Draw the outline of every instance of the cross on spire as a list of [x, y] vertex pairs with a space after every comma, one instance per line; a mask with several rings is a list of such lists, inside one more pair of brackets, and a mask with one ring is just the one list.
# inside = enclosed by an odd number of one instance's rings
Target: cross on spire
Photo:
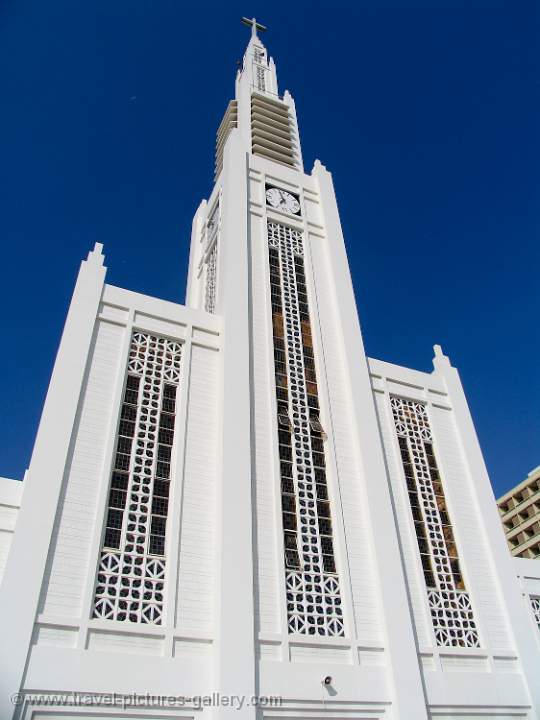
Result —
[[257, 31], [263, 32], [267, 30], [267, 27], [257, 22], [254, 17], [250, 19], [246, 17], [242, 17], [241, 20], [242, 23], [248, 26], [251, 26], [252, 30], [252, 37], [257, 37]]

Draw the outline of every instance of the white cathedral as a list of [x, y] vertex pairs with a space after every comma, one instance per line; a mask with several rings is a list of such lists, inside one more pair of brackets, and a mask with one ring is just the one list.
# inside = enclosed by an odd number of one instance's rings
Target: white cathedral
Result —
[[0, 720], [161, 720], [202, 717], [235, 720], [540, 720], [540, 560], [512, 559], [507, 547], [479, 444], [457, 371], [437, 345], [431, 374], [366, 357], [331, 174], [318, 160], [309, 174], [304, 169], [294, 101], [289, 92], [279, 94], [275, 65], [258, 36], [255, 19], [235, 89], [217, 133], [214, 190], [198, 207], [192, 226], [186, 307], [107, 284], [101, 244], [81, 264], [25, 481], [0, 480], [2, 582], [0, 588]]

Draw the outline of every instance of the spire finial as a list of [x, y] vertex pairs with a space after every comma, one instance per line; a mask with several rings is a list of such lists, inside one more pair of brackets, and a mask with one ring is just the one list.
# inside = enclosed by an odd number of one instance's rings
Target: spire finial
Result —
[[242, 17], [241, 22], [246, 25], [251, 27], [252, 33], [252, 38], [257, 38], [257, 31], [263, 32], [267, 30], [266, 26], [261, 24], [256, 21], [255, 17], [250, 19], [246, 17]]
[[104, 261], [104, 256], [102, 252], [103, 248], [103, 243], [95, 242], [94, 248], [88, 253], [87, 262], [98, 266], [102, 266]]
[[450, 359], [444, 354], [441, 345], [437, 344], [433, 346], [434, 351], [434, 355], [433, 362], [435, 369], [440, 368], [444, 366], [451, 366]]

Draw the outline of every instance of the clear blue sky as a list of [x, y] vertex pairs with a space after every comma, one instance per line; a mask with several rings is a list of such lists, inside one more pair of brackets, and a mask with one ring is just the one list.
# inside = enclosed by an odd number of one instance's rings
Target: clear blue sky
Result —
[[110, 283], [183, 303], [191, 219], [196, 206], [211, 188], [215, 131], [234, 88], [235, 63], [245, 49], [249, 31], [238, 22], [242, 14], [254, 15], [270, 27], [264, 39], [277, 64], [281, 90], [290, 89], [296, 99], [306, 168], [317, 157], [333, 171], [368, 355], [423, 370], [431, 370], [432, 343], [440, 343], [461, 373], [496, 493], [509, 488], [540, 462], [538, 291], [539, 31], [538, 5], [528, 0], [501, 2], [388, 2], [384, 0], [336, 4], [311, 2], [198, 4], [161, 0], [94, 0], [90, 2], [5, 0], [0, 5], [0, 206], [0, 234], [3, 246], [4, 341], [0, 430], [0, 475], [20, 478], [28, 464], [41, 408], [79, 262], [96, 240], [105, 243]]

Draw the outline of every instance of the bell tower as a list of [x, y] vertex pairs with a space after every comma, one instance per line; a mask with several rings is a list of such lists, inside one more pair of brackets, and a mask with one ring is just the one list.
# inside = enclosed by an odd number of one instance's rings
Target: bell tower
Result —
[[[421, 680], [371, 388], [331, 175], [318, 160], [310, 174], [305, 174], [294, 100], [288, 90], [280, 95], [275, 64], [257, 34], [266, 28], [246, 18], [252, 33], [235, 82], [235, 96], [228, 105], [216, 136], [215, 186], [208, 200], [202, 202], [193, 221], [187, 303], [221, 315], [224, 323], [223, 482], [221, 569], [222, 608], [231, 607], [237, 620], [233, 635], [227, 622], [219, 623], [223, 649], [234, 645], [243, 661], [233, 668], [223, 656], [216, 675], [224, 680], [219, 690], [242, 686], [247, 693], [262, 681], [258, 672], [254, 675], [248, 658], [293, 659], [316, 653], [316, 646], [336, 647], [358, 665], [361, 650], [362, 663], [377, 663], [386, 632], [390, 638], [384, 654], [393, 679], [396, 702], [409, 710], [401, 717], [426, 718]], [[376, 514], [385, 529], [385, 541], [378, 546], [378, 563], [367, 549], [375, 545], [369, 514]], [[238, 598], [237, 588], [254, 585], [254, 599]], [[347, 554], [352, 532], [355, 537], [354, 558]], [[251, 456], [249, 467], [238, 448]], [[230, 581], [231, 572], [238, 578], [236, 588]]]

